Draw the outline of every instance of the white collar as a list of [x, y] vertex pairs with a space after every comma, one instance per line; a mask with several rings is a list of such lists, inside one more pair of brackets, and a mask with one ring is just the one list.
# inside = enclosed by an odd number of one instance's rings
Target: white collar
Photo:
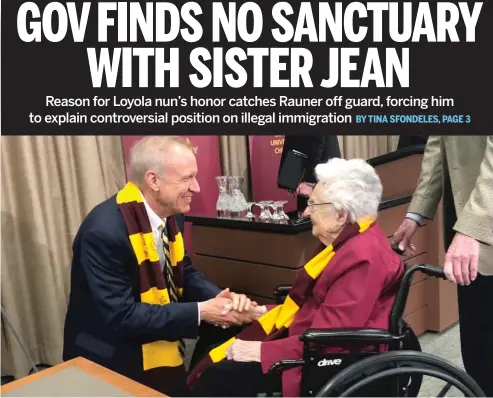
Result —
[[153, 231], [154, 232], [159, 230], [164, 220], [166, 222], [166, 218], [163, 219], [158, 215], [156, 213], [149, 205], [146, 200], [144, 196], [141, 191], [141, 193], [143, 200], [147, 213], [150, 223], [151, 227]]

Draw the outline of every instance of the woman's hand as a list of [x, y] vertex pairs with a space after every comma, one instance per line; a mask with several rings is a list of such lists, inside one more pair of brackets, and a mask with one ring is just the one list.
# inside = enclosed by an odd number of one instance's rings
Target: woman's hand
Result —
[[236, 340], [228, 347], [227, 352], [227, 359], [239, 362], [261, 362], [261, 341], [250, 341]]

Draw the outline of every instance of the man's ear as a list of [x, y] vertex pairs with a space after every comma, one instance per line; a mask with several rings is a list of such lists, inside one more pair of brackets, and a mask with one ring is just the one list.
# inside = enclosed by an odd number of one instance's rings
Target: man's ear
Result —
[[157, 174], [153, 171], [147, 171], [145, 175], [145, 179], [147, 184], [152, 190], [156, 192], [159, 191], [159, 184], [158, 182], [159, 178]]

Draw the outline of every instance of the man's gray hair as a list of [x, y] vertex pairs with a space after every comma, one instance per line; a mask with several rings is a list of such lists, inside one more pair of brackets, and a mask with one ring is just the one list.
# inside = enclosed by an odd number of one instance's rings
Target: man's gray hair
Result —
[[130, 151], [130, 161], [129, 165], [130, 171], [130, 178], [135, 184], [140, 185], [145, 183], [145, 175], [147, 171], [152, 170], [160, 175], [164, 175], [168, 152], [175, 145], [181, 145], [191, 149], [190, 143], [182, 137], [176, 136], [146, 136], [135, 144]]
[[379, 177], [374, 168], [362, 159], [355, 159], [347, 160], [338, 158], [334, 158], [325, 163], [316, 166], [315, 172], [318, 183], [322, 189], [323, 201], [332, 203], [337, 210], [345, 209], [348, 213], [351, 222], [370, 217], [376, 218], [381, 200], [383, 188]]

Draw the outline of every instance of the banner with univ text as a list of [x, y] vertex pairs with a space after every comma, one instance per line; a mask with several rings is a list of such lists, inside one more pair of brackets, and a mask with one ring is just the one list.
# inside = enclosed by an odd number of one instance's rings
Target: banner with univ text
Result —
[[284, 141], [284, 136], [280, 135], [274, 136], [249, 136], [249, 153], [251, 172], [251, 178], [253, 198], [253, 202], [270, 201], [288, 201], [284, 206], [285, 212], [296, 210], [296, 199], [292, 194], [285, 190], [278, 188], [277, 181], [278, 177], [278, 173]]

